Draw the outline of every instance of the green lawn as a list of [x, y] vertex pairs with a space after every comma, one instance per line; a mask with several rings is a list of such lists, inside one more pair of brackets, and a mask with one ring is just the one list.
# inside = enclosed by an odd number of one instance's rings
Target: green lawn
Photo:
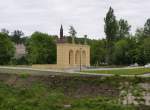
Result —
[[143, 74], [150, 73], [150, 68], [135, 68], [133, 69], [123, 69], [109, 70], [93, 70], [89, 71], [91, 70], [87, 71], [83, 71], [83, 72], [88, 73], [104, 74], [108, 74], [119, 75], [142, 75]]

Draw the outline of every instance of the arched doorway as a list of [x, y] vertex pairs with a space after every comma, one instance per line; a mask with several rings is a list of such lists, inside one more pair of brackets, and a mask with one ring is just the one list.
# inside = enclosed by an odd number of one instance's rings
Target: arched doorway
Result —
[[82, 65], [85, 66], [86, 66], [86, 52], [84, 51], [82, 51]]
[[69, 63], [70, 65], [74, 65], [74, 55], [73, 50], [70, 50], [69, 53]]
[[80, 52], [81, 51], [77, 50], [75, 56], [75, 63], [76, 65], [80, 65]]

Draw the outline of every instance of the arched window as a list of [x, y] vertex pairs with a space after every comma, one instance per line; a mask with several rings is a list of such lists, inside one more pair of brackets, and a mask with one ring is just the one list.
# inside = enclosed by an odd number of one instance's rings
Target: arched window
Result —
[[84, 51], [82, 51], [82, 65], [85, 66], [86, 66], [86, 52]]
[[80, 65], [80, 52], [81, 51], [77, 50], [75, 56], [75, 63], [76, 65]]
[[69, 63], [70, 65], [74, 65], [74, 55], [73, 50], [70, 50], [69, 53]]

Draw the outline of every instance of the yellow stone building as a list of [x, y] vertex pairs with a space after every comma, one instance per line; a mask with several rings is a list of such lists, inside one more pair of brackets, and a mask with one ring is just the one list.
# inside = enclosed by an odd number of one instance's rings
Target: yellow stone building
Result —
[[83, 45], [79, 44], [75, 44], [73, 40], [74, 40], [72, 37], [72, 43], [67, 43], [65, 37], [63, 35], [63, 28], [61, 25], [60, 34], [60, 38], [58, 39], [57, 46], [57, 64], [53, 64], [41, 65], [34, 65], [31, 67], [36, 68], [53, 69], [61, 69], [72, 68], [85, 67], [89, 67], [90, 65], [90, 46], [86, 44], [86, 37], [85, 40], [85, 44]]
[[89, 67], [90, 65], [90, 47], [87, 45], [72, 44], [66, 43], [58, 43], [57, 46], [57, 65], [61, 68], [70, 68], [82, 66], [85, 67]]

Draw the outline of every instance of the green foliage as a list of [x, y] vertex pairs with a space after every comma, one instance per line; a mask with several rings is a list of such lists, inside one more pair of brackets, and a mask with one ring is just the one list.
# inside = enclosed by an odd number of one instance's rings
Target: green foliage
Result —
[[28, 61], [26, 56], [23, 56], [23, 57], [16, 59], [16, 64], [19, 65], [28, 65]]
[[2, 30], [1, 28], [1, 33], [8, 35], [9, 34], [9, 30], [8, 30], [4, 28]]
[[104, 18], [105, 23], [104, 30], [106, 35], [107, 45], [107, 52], [106, 61], [108, 64], [112, 64], [112, 56], [113, 50], [114, 42], [117, 38], [118, 28], [118, 24], [116, 18], [114, 14], [114, 10], [110, 7], [108, 13], [106, 14], [106, 18]]
[[56, 63], [56, 45], [54, 37], [48, 35], [43, 33], [38, 32], [34, 32], [36, 33], [33, 33], [30, 39], [29, 38], [26, 46], [27, 46], [28, 59], [30, 63], [35, 64], [43, 64], [52, 63]]
[[72, 105], [73, 107], [74, 108], [69, 110], [134, 110], [134, 108], [130, 106], [125, 107], [125, 106], [120, 105], [115, 102], [115, 100], [107, 98], [96, 97], [98, 98], [94, 99], [85, 99], [77, 100], [75, 104]]
[[117, 65], [126, 65], [135, 63], [136, 57], [135, 59], [136, 55], [136, 41], [135, 39], [131, 37], [132, 38], [125, 38], [121, 40], [119, 40], [119, 41], [115, 43], [113, 55], [112, 58], [113, 56], [113, 63]]
[[3, 86], [1, 83], [0, 88], [0, 109], [7, 110], [11, 110], [9, 109], [16, 110], [50, 110], [48, 109], [58, 110], [62, 108], [62, 105], [64, 97], [63, 94], [62, 94], [58, 92], [52, 92], [47, 89], [42, 85], [33, 85], [29, 88], [19, 88], [21, 89], [12, 88], [8, 86]]
[[146, 37], [144, 34], [144, 29], [143, 28], [139, 28], [136, 30], [135, 37], [136, 37], [139, 44], [141, 44], [141, 43]]
[[71, 37], [75, 37], [77, 33], [74, 27], [72, 26], [70, 26], [69, 33]]
[[18, 77], [25, 79], [29, 77], [30, 75], [27, 73], [22, 73], [18, 75], [20, 76]]
[[20, 38], [25, 34], [23, 32], [19, 30], [15, 30], [12, 34], [11, 36], [11, 40], [15, 43], [18, 44], [25, 43], [25, 38]]
[[150, 73], [150, 68], [138, 68], [134, 69], [124, 69], [110, 70], [100, 70], [86, 71], [82, 71], [88, 73], [92, 73], [105, 74], [119, 75], [139, 75], [143, 74]]
[[72, 43], [75, 43], [75, 38], [77, 33], [73, 26], [70, 26], [69, 32], [70, 36], [72, 39]]
[[143, 45], [142, 44], [143, 48], [144, 57], [145, 59], [147, 64], [148, 63], [150, 62], [150, 38], [146, 38], [148, 39], [145, 39]]
[[105, 58], [106, 54], [106, 45], [105, 40], [92, 40], [90, 45], [91, 47], [91, 64], [94, 65], [100, 65], [104, 63], [105, 63], [106, 56]]
[[144, 40], [140, 46], [138, 48], [137, 58], [137, 62], [140, 64], [146, 64], [150, 62], [150, 45], [149, 41], [150, 43], [150, 38], [148, 38], [144, 39]]
[[129, 60], [130, 57], [128, 51], [130, 47], [128, 47], [128, 43], [127, 40], [121, 40], [119, 41], [115, 44], [114, 54], [113, 52], [114, 57], [113, 55], [114, 58], [115, 59], [113, 59], [115, 64], [119, 64], [120, 65], [124, 64], [128, 64], [128, 61], [125, 60]]
[[105, 23], [105, 28], [104, 26], [106, 37], [106, 39], [109, 41], [115, 40], [117, 35], [118, 29], [118, 24], [116, 18], [114, 14], [114, 10], [110, 7], [108, 13], [106, 14], [106, 18], [104, 19]]
[[[3, 110], [92, 110], [113, 110], [111, 109], [120, 110], [135, 110], [135, 108], [131, 106], [125, 106], [118, 104], [116, 100], [111, 98], [104, 97], [90, 98], [83, 98], [77, 99], [66, 96], [60, 91], [56, 91], [49, 89], [43, 85], [39, 84], [34, 84], [30, 86], [32, 87], [25, 87], [17, 88], [11, 87], [1, 83], [0, 86], [0, 109]], [[67, 109], [65, 106], [65, 105], [70, 105]]]
[[7, 34], [1, 33], [0, 34], [0, 65], [8, 64], [14, 55], [15, 51], [14, 45], [9, 38]]
[[129, 32], [131, 27], [128, 23], [129, 22], [123, 19], [120, 19], [119, 23], [117, 24], [119, 24], [119, 28], [118, 37], [117, 39], [121, 39], [127, 37], [125, 36], [129, 36]]
[[145, 36], [150, 37], [150, 18], [148, 19], [147, 20], [144, 26], [144, 32]]

